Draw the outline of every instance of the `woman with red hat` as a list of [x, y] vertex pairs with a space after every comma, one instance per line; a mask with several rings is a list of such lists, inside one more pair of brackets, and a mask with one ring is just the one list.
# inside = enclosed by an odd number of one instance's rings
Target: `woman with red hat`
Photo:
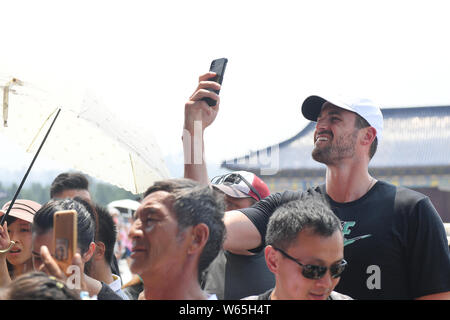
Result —
[[[0, 226], [0, 288], [6, 285], [13, 279], [23, 274], [33, 270], [31, 255], [32, 231], [32, 225], [35, 212], [42, 206], [38, 203], [30, 200], [21, 199], [17, 199], [14, 203], [5, 222], [4, 226]], [[11, 203], [7, 202], [0, 211], [0, 216], [6, 213]]]

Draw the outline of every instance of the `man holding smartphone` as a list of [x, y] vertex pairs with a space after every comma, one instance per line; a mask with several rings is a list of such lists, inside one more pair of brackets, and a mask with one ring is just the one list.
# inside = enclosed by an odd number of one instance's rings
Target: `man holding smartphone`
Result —
[[[428, 197], [416, 192], [377, 180], [368, 173], [368, 166], [382, 137], [383, 117], [380, 108], [369, 99], [354, 99], [348, 100], [310, 96], [303, 102], [302, 112], [305, 118], [317, 122], [314, 139], [313, 159], [327, 166], [325, 184], [300, 192], [287, 191], [270, 195], [250, 208], [229, 211], [225, 213], [224, 220], [227, 230], [227, 237], [224, 244], [226, 250], [238, 252], [260, 252], [265, 246], [265, 236], [269, 218], [282, 203], [302, 198], [307, 193], [320, 193], [327, 200], [336, 216], [342, 221], [345, 240], [345, 257], [348, 262], [348, 269], [335, 290], [356, 299], [450, 299], [450, 255], [442, 221]], [[200, 133], [214, 121], [219, 108], [220, 96], [206, 89], [216, 89], [220, 87], [217, 83], [207, 81], [211, 74], [202, 75], [197, 90], [185, 106], [185, 132], [195, 136], [196, 132]], [[194, 143], [188, 149], [185, 145], [185, 151], [201, 153], [202, 164], [185, 164], [185, 174], [207, 183], [207, 174], [203, 159], [203, 150], [196, 150]], [[218, 100], [216, 107], [208, 107], [199, 100], [205, 96]], [[202, 131], [195, 131], [194, 123], [201, 124]]]

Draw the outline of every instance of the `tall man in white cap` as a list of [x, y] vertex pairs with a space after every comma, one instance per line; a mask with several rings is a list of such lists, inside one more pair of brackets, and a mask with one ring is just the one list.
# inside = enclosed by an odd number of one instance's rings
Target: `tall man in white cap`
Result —
[[[368, 165], [382, 137], [383, 119], [380, 108], [365, 98], [351, 101], [310, 96], [302, 104], [302, 113], [308, 119], [317, 122], [314, 139], [313, 159], [326, 165], [326, 184], [300, 192], [287, 191], [273, 194], [250, 208], [225, 212], [224, 221], [228, 232], [224, 245], [225, 250], [258, 252], [263, 249], [268, 220], [277, 207], [286, 202], [301, 198], [307, 194], [319, 193], [327, 200], [333, 211], [342, 222], [345, 241], [344, 256], [349, 266], [335, 290], [356, 299], [450, 299], [450, 255], [442, 221], [428, 198], [422, 194], [377, 180], [368, 173]], [[192, 102], [200, 110], [194, 119], [208, 125], [214, 120], [218, 110], [219, 98], [211, 89], [217, 90], [221, 86], [206, 80], [212, 76], [207, 74], [200, 78], [198, 89], [191, 98]], [[218, 101], [214, 108], [201, 105], [198, 101], [205, 96]]]
[[[375, 152], [382, 137], [383, 125], [383, 117], [380, 108], [368, 99], [360, 99], [343, 101], [339, 99], [327, 99], [316, 96], [310, 96], [303, 102], [302, 111], [305, 118], [317, 122], [314, 139], [313, 159], [327, 165], [326, 184], [304, 191], [308, 193], [318, 192], [326, 199], [334, 212], [342, 221], [345, 247], [344, 254], [349, 266], [335, 290], [357, 299], [450, 299], [450, 257], [442, 221], [428, 197], [409, 189], [398, 187], [376, 179], [369, 174], [368, 165]], [[232, 213], [239, 218], [239, 222], [227, 223], [228, 231], [237, 227], [232, 224], [253, 224], [257, 231], [251, 236], [247, 236], [246, 247], [250, 249], [262, 244], [267, 224], [266, 220], [280, 204], [294, 198], [302, 198], [302, 192], [284, 192], [272, 196], [258, 204], [256, 208], [252, 208]], [[234, 247], [238, 242], [225, 244]]]

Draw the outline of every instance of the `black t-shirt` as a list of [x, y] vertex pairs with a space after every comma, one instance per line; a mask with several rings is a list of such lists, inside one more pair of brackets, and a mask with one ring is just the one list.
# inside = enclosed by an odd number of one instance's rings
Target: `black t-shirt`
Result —
[[335, 290], [356, 299], [411, 299], [430, 294], [450, 291], [450, 255], [443, 223], [428, 197], [414, 191], [379, 181], [360, 199], [347, 203], [339, 203], [334, 201], [326, 194], [324, 185], [301, 192], [288, 191], [272, 195], [249, 208], [241, 210], [255, 225], [264, 240], [269, 218], [278, 206], [291, 200], [300, 199], [308, 194], [319, 196], [327, 201], [333, 211], [342, 222], [344, 237], [344, 257], [348, 262], [348, 266]]
[[221, 251], [208, 268], [205, 280], [204, 289], [208, 293], [217, 295], [218, 299], [233, 300], [241, 299], [244, 297], [260, 293], [274, 287], [275, 283], [275, 278], [272, 272], [269, 270], [265, 261], [264, 250], [251, 256], [243, 255], [239, 255], [226, 251]]

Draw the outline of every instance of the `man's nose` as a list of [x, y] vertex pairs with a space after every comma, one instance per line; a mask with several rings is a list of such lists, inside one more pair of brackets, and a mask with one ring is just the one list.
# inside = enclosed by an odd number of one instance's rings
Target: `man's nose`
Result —
[[330, 273], [328, 269], [327, 271], [323, 277], [317, 280], [316, 281], [316, 285], [324, 288], [328, 288], [332, 287], [333, 283], [333, 278], [332, 278]]
[[129, 238], [142, 237], [143, 235], [141, 228], [141, 224], [142, 225], [139, 219], [136, 219], [131, 226], [129, 232], [128, 231], [128, 236]]
[[316, 124], [316, 131], [318, 131], [327, 130], [329, 126], [329, 122], [324, 118], [323, 118], [319, 120], [318, 120]]

